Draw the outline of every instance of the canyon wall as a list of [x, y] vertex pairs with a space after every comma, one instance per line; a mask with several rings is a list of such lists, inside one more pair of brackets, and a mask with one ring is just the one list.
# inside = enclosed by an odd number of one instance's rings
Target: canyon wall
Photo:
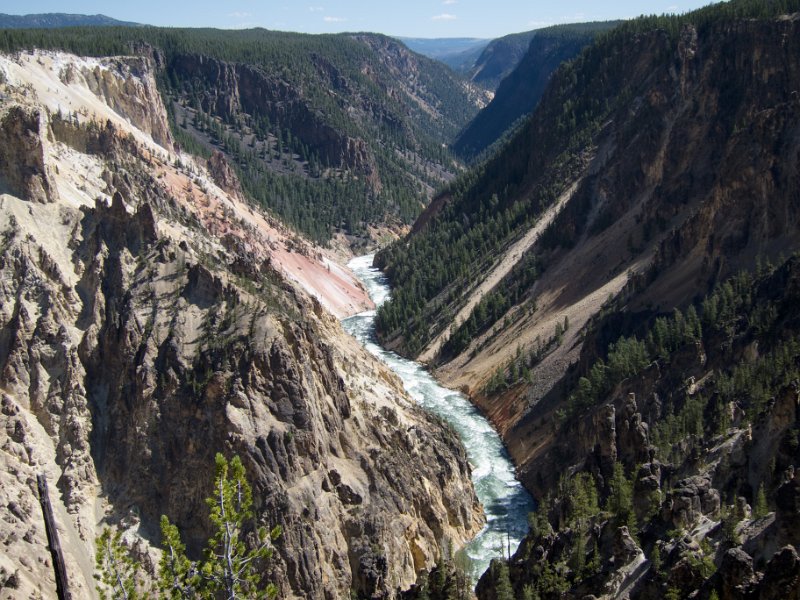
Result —
[[[392, 374], [342, 331], [334, 314], [351, 314], [370, 306], [363, 289], [322, 251], [220, 188], [204, 165], [174, 151], [149, 62], [143, 59], [83, 59], [63, 54], [24, 54], [0, 57], [0, 129], [4, 136], [0, 206], [0, 370], [2, 473], [2, 584], [12, 597], [56, 596], [34, 477], [45, 472], [66, 556], [70, 587], [77, 597], [92, 596], [94, 538], [107, 523], [124, 531], [126, 540], [151, 568], [159, 545], [158, 518], [164, 513], [180, 527], [191, 554], [196, 556], [211, 531], [204, 499], [209, 493], [215, 452], [241, 456], [253, 488], [258, 523], [284, 528], [264, 576], [278, 584], [282, 597], [325, 598], [394, 596], [441, 556], [443, 545], [459, 545], [480, 529], [483, 517], [469, 479], [470, 468], [456, 434], [414, 405]], [[211, 166], [221, 186], [237, 189], [218, 157]]]

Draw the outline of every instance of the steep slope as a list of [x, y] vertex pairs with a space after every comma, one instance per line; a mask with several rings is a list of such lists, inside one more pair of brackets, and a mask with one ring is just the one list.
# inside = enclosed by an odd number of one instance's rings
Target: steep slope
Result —
[[[393, 300], [378, 313], [381, 339], [403, 353], [426, 357], [447, 384], [468, 391], [499, 429], [527, 487], [539, 498], [548, 493], [568, 496], [558, 479], [586, 469], [601, 477], [597, 485], [602, 499], [611, 494], [608, 468], [614, 429], [640, 440], [637, 453], [623, 458], [627, 474], [636, 474], [638, 464], [650, 461], [646, 422], [655, 427], [683, 402], [658, 406], [670, 384], [707, 374], [689, 361], [672, 365], [662, 388], [643, 387], [632, 410], [626, 409], [623, 378], [604, 380], [610, 361], [592, 370], [594, 357], [608, 361], [619, 333], [637, 334], [640, 343], [656, 318], [687, 307], [740, 270], [754, 270], [759, 262], [774, 261], [800, 248], [800, 176], [800, 62], [798, 2], [763, 3], [738, 0], [679, 17], [642, 18], [609, 33], [555, 73], [536, 111], [498, 153], [436, 198], [415, 225], [410, 236], [379, 254], [375, 262], [384, 268], [394, 284]], [[694, 506], [711, 487], [729, 504], [740, 494], [752, 502], [754, 488], [727, 489], [728, 470], [710, 485], [688, 482], [685, 501]], [[641, 574], [644, 557], [615, 524], [601, 546], [612, 538], [632, 571]], [[620, 373], [640, 359], [649, 366], [654, 357], [629, 342], [619, 349]], [[627, 573], [618, 573], [620, 587], [579, 587], [576, 594], [626, 594]], [[569, 534], [560, 520], [561, 533], [535, 552], [560, 552]], [[703, 455], [695, 454], [689, 476], [702, 476]], [[586, 396], [591, 411], [574, 411], [574, 399]], [[703, 358], [731, 342], [715, 337]], [[774, 458], [775, 448], [756, 459], [760, 470]], [[674, 497], [662, 497], [661, 511], [680, 506]], [[661, 359], [650, 365], [655, 377], [665, 367]], [[603, 460], [605, 470], [591, 469], [590, 460]], [[781, 385], [769, 388], [777, 397], [786, 392]], [[769, 493], [775, 493], [781, 481], [771, 479]], [[777, 348], [763, 340], [766, 353]], [[564, 561], [554, 556], [553, 569]]]
[[[561, 63], [573, 58], [598, 35], [619, 25], [619, 21], [559, 25], [534, 31], [526, 52], [496, 86], [496, 93], [492, 100], [470, 123], [458, 136], [452, 145], [454, 152], [464, 159], [474, 159], [504, 135], [515, 122], [532, 112], [541, 97], [552, 74]], [[473, 76], [473, 81], [479, 81], [480, 74]]]
[[481, 53], [468, 72], [469, 79], [491, 90], [496, 90], [503, 79], [513, 71], [527, 51], [531, 40], [537, 35], [538, 31], [530, 31], [512, 34], [492, 40]]
[[[496, 562], [478, 585], [479, 598], [495, 598], [503, 579], [521, 595], [526, 586], [543, 598], [557, 598], [564, 589], [577, 596], [600, 591], [607, 597], [656, 598], [668, 595], [727, 598], [796, 598], [800, 578], [798, 482], [794, 467], [798, 459], [800, 348], [800, 261], [797, 256], [780, 265], [760, 265], [756, 275], [741, 272], [685, 311], [651, 321], [610, 315], [593, 326], [577, 370], [586, 376], [570, 378], [564, 389], [570, 398], [560, 419], [548, 427], [559, 440], [552, 451], [560, 457], [550, 463], [571, 464], [544, 502], [530, 533], [507, 568]], [[619, 335], [633, 328], [634, 335]]]
[[[601, 289], [603, 303], [611, 290], [603, 289], [622, 276], [619, 289], [630, 279], [643, 305], [650, 301], [664, 309], [683, 303], [741, 265], [752, 265], [759, 251], [766, 255], [790, 249], [796, 241], [793, 201], [795, 190], [793, 91], [797, 86], [794, 64], [783, 52], [796, 27], [795, 20], [741, 22], [706, 18], [696, 27], [665, 19], [673, 34], [642, 20], [620, 28], [558, 72], [534, 115], [497, 155], [447, 189], [422, 215], [408, 239], [377, 255], [396, 286], [393, 300], [380, 315], [383, 338], [407, 353], [418, 354], [451, 325], [443, 317], [451, 317], [472, 297], [471, 290], [499, 265], [511, 260], [513, 277], [496, 288], [499, 292], [525, 282], [517, 297], [502, 301], [483, 330], [502, 320], [508, 309], [536, 298], [536, 322], [553, 313], [542, 309], [544, 300], [563, 310]], [[560, 204], [561, 212], [524, 255], [508, 249], [536, 226], [545, 209]], [[745, 69], [738, 47], [758, 48], [762, 63]], [[763, 219], [732, 218], [731, 207], [750, 215], [765, 210]], [[648, 275], [643, 281], [627, 273], [630, 268]], [[521, 268], [532, 259], [541, 264], [533, 271]], [[764, 78], [775, 77], [771, 85], [754, 85]], [[675, 276], [686, 282], [683, 288], [675, 284]]]
[[166, 514], [179, 525], [191, 552], [197, 553], [211, 526], [203, 517], [215, 452], [241, 455], [253, 486], [259, 523], [284, 527], [274, 559], [262, 568], [285, 598], [392, 597], [441, 557], [443, 546], [456, 547], [480, 529], [481, 515], [469, 478], [469, 465], [454, 433], [413, 405], [398, 380], [346, 335], [325, 305], [343, 315], [364, 309], [367, 299], [350, 275], [315, 247], [241, 201], [234, 174], [218, 154], [206, 165], [174, 150], [163, 104], [155, 91], [154, 66], [142, 57], [102, 59], [39, 52], [0, 57], [0, 307], [0, 460], [2, 464], [2, 585], [11, 597], [56, 597], [34, 478], [40, 472], [48, 477], [73, 597], [92, 597], [93, 544], [100, 527], [109, 524], [125, 531], [125, 539], [152, 568], [157, 557], [159, 515]]
[[56, 48], [89, 55], [139, 54], [150, 57], [160, 68], [158, 82], [174, 124], [176, 141], [189, 150], [209, 155], [215, 149], [223, 152], [239, 174], [246, 194], [288, 224], [319, 242], [327, 242], [337, 233], [367, 235], [371, 227], [397, 226], [413, 221], [438, 186], [452, 178], [455, 166], [444, 146], [472, 117], [484, 103], [482, 92], [439, 63], [409, 51], [402, 43], [384, 36], [368, 34], [314, 36], [261, 30], [227, 31], [202, 29], [114, 28], [0, 31], [0, 48], [10, 52], [22, 48]]

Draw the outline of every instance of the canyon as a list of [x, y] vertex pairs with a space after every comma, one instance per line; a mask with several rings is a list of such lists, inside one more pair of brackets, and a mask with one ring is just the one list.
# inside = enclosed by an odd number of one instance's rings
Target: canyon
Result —
[[197, 552], [210, 532], [203, 501], [212, 479], [214, 452], [240, 455], [251, 481], [259, 523], [283, 528], [268, 575], [286, 598], [342, 598], [353, 591], [365, 597], [390, 597], [416, 582], [417, 572], [439, 561], [444, 546], [458, 547], [480, 530], [484, 519], [469, 478], [470, 468], [456, 434], [410, 401], [397, 378], [342, 331], [338, 318], [372, 306], [365, 291], [328, 251], [308, 243], [274, 219], [243, 200], [233, 171], [219, 155], [200, 161], [176, 149], [155, 79], [155, 66], [146, 58], [82, 58], [63, 53], [35, 51], [0, 57], [0, 145], [2, 257], [0, 267], [0, 387], [2, 391], [2, 587], [16, 597], [55, 596], [55, 583], [36, 492], [36, 474], [46, 474], [73, 595], [93, 596], [93, 546], [102, 526], [113, 523], [145, 564], [156, 564], [159, 516], [165, 514], [180, 527], [190, 552]]
[[[800, 261], [800, 2], [733, 0], [684, 14], [558, 27], [535, 36], [523, 57], [524, 35], [512, 37], [515, 65], [493, 93], [380, 34], [303, 35], [262, 30], [106, 29], [0, 33], [0, 368], [2, 472], [0, 586], [10, 597], [53, 596], [52, 566], [37, 504], [36, 475], [46, 474], [76, 595], [94, 594], [92, 547], [103, 526], [111, 525], [150, 574], [157, 568], [160, 514], [176, 522], [193, 557], [211, 532], [204, 508], [216, 451], [241, 457], [254, 491], [257, 524], [283, 528], [261, 576], [278, 586], [280, 597], [430, 600], [474, 597], [484, 600], [580, 598], [796, 598], [800, 583], [798, 462], [800, 458]], [[490, 461], [470, 455], [475, 431], [489, 430], [478, 411], [497, 429]], [[346, 262], [379, 246], [372, 268], [364, 256], [350, 263], [378, 296], [374, 304]], [[479, 561], [483, 574], [470, 572], [465, 556]], [[454, 405], [464, 418], [445, 423]]]

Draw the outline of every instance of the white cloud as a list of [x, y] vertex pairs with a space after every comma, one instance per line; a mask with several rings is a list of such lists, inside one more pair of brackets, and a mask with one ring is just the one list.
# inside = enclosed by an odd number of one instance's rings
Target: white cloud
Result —
[[452, 5], [457, 4], [458, 0], [443, 0], [442, 4], [447, 5]]
[[249, 12], [245, 12], [237, 11], [228, 14], [229, 17], [238, 18], [238, 19], [243, 18], [249, 17], [253, 14]]
[[345, 18], [333, 16], [326, 16], [322, 19], [326, 22], [331, 23], [335, 23], [344, 22], [348, 20]]
[[324, 7], [320, 6], [309, 6], [308, 9], [309, 12], [320, 12], [324, 11]]
[[531, 29], [536, 29], [550, 26], [554, 24], [552, 21], [537, 21], [533, 20], [528, 22], [527, 26]]
[[445, 13], [438, 15], [432, 17], [431, 19], [435, 21], [450, 21], [455, 20], [458, 18], [456, 16], [451, 14]]

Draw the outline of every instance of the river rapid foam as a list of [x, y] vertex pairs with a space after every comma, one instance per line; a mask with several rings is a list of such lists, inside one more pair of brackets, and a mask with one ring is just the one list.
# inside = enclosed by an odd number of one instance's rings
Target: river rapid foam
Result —
[[[376, 356], [388, 365], [402, 380], [407, 391], [419, 405], [447, 421], [458, 433], [466, 449], [472, 468], [473, 484], [486, 513], [487, 525], [463, 550], [470, 563], [473, 582], [488, 568], [491, 559], [513, 553], [528, 529], [527, 516], [535, 507], [533, 500], [516, 478], [513, 465], [497, 433], [467, 397], [460, 393], [441, 386], [422, 365], [386, 350], [378, 344], [374, 332], [376, 311], [370, 310], [342, 320], [343, 327]], [[380, 271], [372, 267], [373, 255], [365, 255], [352, 260], [348, 265], [365, 286], [377, 307], [390, 298], [390, 289], [387, 280]]]

